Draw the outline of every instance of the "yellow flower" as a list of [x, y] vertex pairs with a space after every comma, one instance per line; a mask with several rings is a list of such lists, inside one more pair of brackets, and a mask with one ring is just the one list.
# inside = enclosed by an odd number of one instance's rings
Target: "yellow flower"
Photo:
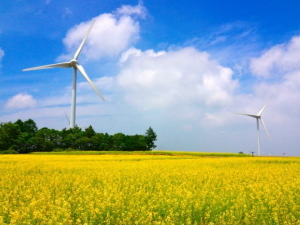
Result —
[[268, 157], [258, 158], [200, 158], [188, 156], [175, 156], [177, 157], [146, 155], [8, 155], [0, 158], [0, 224], [129, 224], [296, 224], [300, 222], [299, 191], [300, 158], [272, 158]]

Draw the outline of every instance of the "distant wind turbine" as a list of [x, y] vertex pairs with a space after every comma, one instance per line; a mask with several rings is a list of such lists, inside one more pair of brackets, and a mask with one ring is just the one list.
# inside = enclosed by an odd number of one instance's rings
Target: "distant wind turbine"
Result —
[[261, 117], [263, 112], [266, 108], [269, 103], [270, 99], [262, 108], [258, 113], [259, 114], [251, 114], [241, 113], [237, 113], [235, 114], [243, 115], [255, 118], [256, 119], [257, 129], [257, 138], [258, 152], [258, 156], [262, 155], [261, 154], [260, 139], [260, 136], [259, 123], [260, 121], [263, 126], [266, 132], [270, 138], [271, 138], [271, 137], [265, 124]]
[[68, 115], [66, 111], [65, 114], [65, 115], [69, 125], [70, 127], [70, 120]]
[[24, 69], [23, 71], [37, 70], [41, 69], [60, 68], [73, 68], [74, 70], [73, 77], [72, 92], [71, 111], [70, 128], [74, 128], [75, 124], [76, 104], [76, 92], [77, 74], [77, 70], [81, 71], [80, 72], [87, 81], [102, 100], [105, 101], [103, 97], [100, 92], [91, 80], [87, 74], [84, 69], [79, 63], [77, 60], [80, 53], [86, 41], [95, 22], [95, 20], [93, 20], [86, 34], [79, 47], [75, 53], [73, 57], [73, 59], [68, 62], [53, 64], [41, 66], [30, 68]]

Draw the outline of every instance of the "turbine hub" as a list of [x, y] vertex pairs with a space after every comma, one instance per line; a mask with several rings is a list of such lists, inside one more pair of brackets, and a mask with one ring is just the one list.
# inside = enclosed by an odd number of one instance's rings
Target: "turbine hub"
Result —
[[79, 64], [77, 60], [76, 59], [72, 59], [70, 62], [71, 66], [74, 68], [75, 68], [77, 67], [75, 66]]

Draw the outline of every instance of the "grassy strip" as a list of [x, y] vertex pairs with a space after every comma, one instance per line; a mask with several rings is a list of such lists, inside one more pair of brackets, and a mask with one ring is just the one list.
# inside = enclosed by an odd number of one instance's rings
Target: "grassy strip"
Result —
[[170, 151], [166, 151], [157, 150], [153, 151], [72, 151], [50, 152], [33, 152], [29, 154], [40, 155], [158, 155], [179, 156], [186, 156], [205, 157], [248, 157], [252, 155], [247, 154], [229, 153], [207, 152], [196, 152]]

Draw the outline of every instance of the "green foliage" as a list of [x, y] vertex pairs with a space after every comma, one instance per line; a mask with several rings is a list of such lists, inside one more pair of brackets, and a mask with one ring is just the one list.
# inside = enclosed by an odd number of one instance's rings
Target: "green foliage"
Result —
[[13, 146], [18, 138], [18, 137], [20, 133], [20, 129], [18, 125], [10, 122], [6, 123], [1, 123], [0, 126], [0, 150], [6, 150]]
[[15, 123], [9, 122], [0, 124], [0, 152], [9, 149], [14, 149], [20, 153], [25, 153], [38, 151], [41, 152], [76, 150], [93, 151], [91, 150], [104, 151], [137, 151], [135, 150], [143, 151], [155, 148], [154, 142], [156, 139], [156, 135], [150, 126], [145, 135], [126, 135], [122, 133], [119, 133], [112, 135], [100, 133], [96, 133], [92, 126], [90, 126], [83, 130], [77, 126], [73, 128], [67, 129], [65, 128], [60, 131], [53, 129], [45, 128], [38, 129], [35, 122], [31, 119], [23, 121], [19, 119]]
[[88, 137], [86, 138], [91, 138], [96, 135], [96, 133], [92, 127], [91, 124], [89, 127], [85, 129], [84, 136]]
[[11, 148], [10, 149], [2, 151], [0, 151], [0, 154], [17, 154], [19, 153], [15, 150]]
[[7, 123], [1, 123], [0, 126], [0, 150], [6, 150], [11, 148], [16, 150], [20, 153], [25, 153], [34, 151], [36, 149], [36, 145], [35, 138], [37, 130], [38, 130], [34, 121], [30, 119], [24, 122], [20, 120], [18, 120], [14, 123], [9, 122]]
[[55, 147], [60, 145], [61, 141], [61, 139], [60, 132], [56, 130], [52, 129], [49, 129], [44, 127], [44, 128], [41, 129], [37, 131], [35, 138], [36, 144], [36, 149], [39, 151], [52, 151]]
[[146, 132], [145, 135], [145, 139], [147, 147], [147, 149], [151, 150], [155, 148], [157, 146], [153, 143], [157, 140], [157, 136], [153, 129], [150, 126], [149, 128]]
[[122, 133], [117, 133], [112, 136], [113, 148], [115, 150], [125, 150], [126, 146], [126, 136]]

